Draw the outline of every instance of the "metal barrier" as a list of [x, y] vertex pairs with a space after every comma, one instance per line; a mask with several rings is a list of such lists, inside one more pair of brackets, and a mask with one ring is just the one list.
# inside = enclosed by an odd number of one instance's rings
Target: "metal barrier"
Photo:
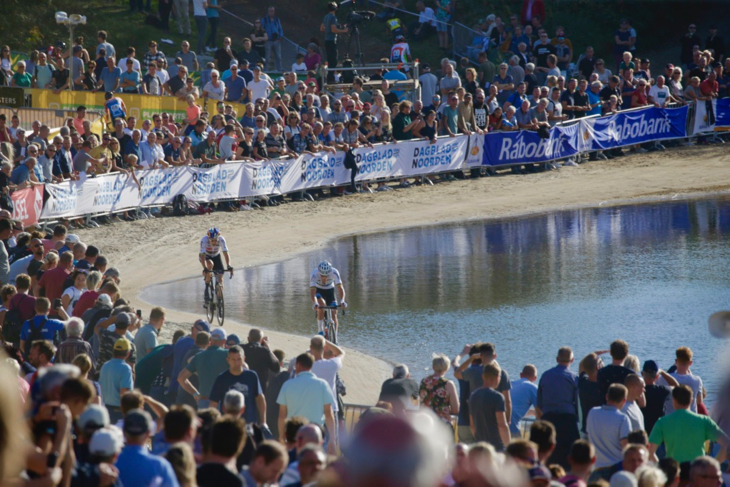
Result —
[[[10, 127], [12, 117], [17, 115], [20, 122], [19, 126], [27, 131], [32, 130], [32, 123], [36, 121], [51, 128], [58, 128], [63, 126], [68, 118], [72, 118], [76, 116], [76, 111], [47, 109], [25, 107], [17, 109], [13, 108], [0, 106], [0, 114], [4, 114], [7, 118], [7, 123]], [[96, 111], [92, 111], [86, 110], [86, 118], [93, 126], [95, 121], [103, 117], [103, 113]]]

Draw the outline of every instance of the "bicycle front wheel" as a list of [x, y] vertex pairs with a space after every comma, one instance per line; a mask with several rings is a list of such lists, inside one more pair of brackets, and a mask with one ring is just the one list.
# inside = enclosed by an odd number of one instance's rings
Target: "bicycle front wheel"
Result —
[[326, 325], [326, 339], [330, 341], [336, 345], [337, 343], [337, 332], [334, 321], [333, 320], [329, 320]]
[[213, 288], [211, 283], [206, 283], [205, 299], [206, 315], [207, 320], [210, 324], [214, 318], [215, 312], [215, 300], [212, 294], [213, 292]]
[[217, 311], [217, 318], [219, 326], [223, 326], [225, 315], [225, 308], [224, 301], [223, 290], [220, 284], [216, 284]]

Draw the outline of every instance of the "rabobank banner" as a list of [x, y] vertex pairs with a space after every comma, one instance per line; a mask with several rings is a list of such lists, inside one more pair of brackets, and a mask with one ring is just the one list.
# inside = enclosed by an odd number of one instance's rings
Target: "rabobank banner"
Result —
[[578, 123], [567, 126], [557, 126], [550, 129], [550, 138], [541, 138], [537, 132], [524, 130], [509, 132], [496, 132], [487, 134], [484, 138], [483, 160], [482, 165], [497, 166], [513, 164], [538, 163], [572, 156], [578, 152]]
[[715, 131], [726, 131], [730, 130], [730, 97], [726, 98], [718, 99], [716, 103]]
[[661, 109], [653, 107], [635, 111], [621, 112], [610, 116], [580, 120], [580, 148], [583, 152], [613, 148], [659, 140], [686, 137], [687, 133], [686, 124], [689, 107], [684, 106], [677, 108]]

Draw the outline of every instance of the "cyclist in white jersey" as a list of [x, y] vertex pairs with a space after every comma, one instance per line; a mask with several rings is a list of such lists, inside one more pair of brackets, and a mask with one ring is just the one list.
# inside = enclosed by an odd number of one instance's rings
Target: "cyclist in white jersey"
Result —
[[[327, 261], [323, 261], [312, 272], [310, 278], [310, 297], [313, 303], [313, 307], [317, 312], [317, 316], [318, 332], [322, 333], [324, 330], [324, 310], [319, 306], [328, 306], [338, 303], [344, 308], [348, 307], [345, 301], [346, 293], [340, 277], [339, 271], [335, 268]], [[337, 309], [331, 313], [337, 330], [338, 328]], [[335, 292], [335, 287], [339, 294], [339, 301], [337, 298]]]
[[[222, 271], [227, 270], [232, 272], [232, 268], [230, 262], [229, 252], [224, 238], [217, 228], [211, 228], [201, 240], [199, 258], [200, 262], [203, 267], [203, 275], [207, 284], [210, 281], [211, 273], [206, 271]], [[223, 277], [223, 273], [217, 275], [218, 282], [222, 285]], [[224, 269], [221, 257], [221, 252], [225, 260], [226, 267]]]

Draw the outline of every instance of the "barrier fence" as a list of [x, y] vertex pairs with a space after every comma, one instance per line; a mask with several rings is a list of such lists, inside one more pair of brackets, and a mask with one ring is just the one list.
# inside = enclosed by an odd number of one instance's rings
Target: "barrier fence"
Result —
[[[15, 108], [0, 106], [0, 114], [5, 114], [9, 124], [13, 115], [17, 115], [19, 119], [19, 127], [23, 128], [26, 132], [32, 130], [32, 122], [39, 121], [41, 125], [46, 125], [51, 128], [59, 128], [64, 125], [66, 120], [76, 116], [76, 109], [70, 110], [65, 109], [33, 108], [29, 107]], [[101, 128], [96, 121], [104, 115], [101, 111], [87, 110], [85, 119], [89, 121], [92, 125], [92, 129], [95, 127]]]
[[[44, 202], [42, 186], [14, 192], [12, 198], [16, 205], [16, 218], [28, 224], [61, 218], [74, 218], [170, 204], [176, 195], [182, 194], [192, 201], [208, 203], [231, 200], [254, 199], [350, 184], [351, 170], [344, 166], [345, 152], [305, 154], [293, 159], [225, 163], [208, 169], [190, 166], [137, 171], [138, 184], [129, 176], [117, 173], [54, 184], [45, 184], [46, 197]], [[552, 127], [549, 138], [542, 138], [534, 131], [496, 132], [439, 138], [434, 142], [415, 140], [358, 148], [353, 151], [358, 168], [357, 182], [372, 182], [466, 170], [483, 166], [501, 167], [519, 164], [548, 162], [583, 153], [669, 139], [682, 139], [691, 135], [687, 127], [697, 128], [700, 133], [710, 133], [715, 127], [688, 119], [689, 109], [685, 107], [660, 109], [654, 107], [618, 113], [610, 116], [581, 119], [570, 124]], [[729, 119], [730, 106], [724, 102], [717, 107], [725, 111], [717, 116], [723, 120]]]

